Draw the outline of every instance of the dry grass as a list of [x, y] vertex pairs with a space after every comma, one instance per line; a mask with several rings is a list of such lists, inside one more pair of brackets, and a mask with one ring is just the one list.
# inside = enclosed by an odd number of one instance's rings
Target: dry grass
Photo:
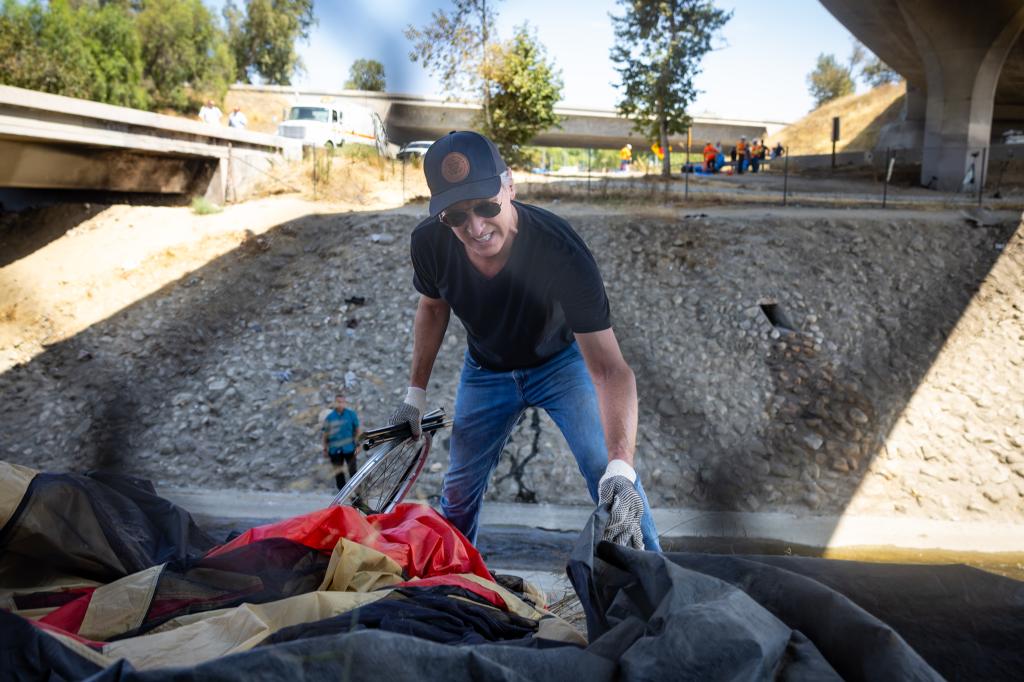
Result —
[[836, 147], [837, 151], [857, 151], [874, 149], [881, 127], [899, 119], [906, 88], [905, 82], [877, 87], [863, 94], [849, 95], [825, 104], [773, 136], [771, 144], [778, 142], [789, 147], [791, 155], [825, 154], [831, 152], [831, 135], [832, 117], [839, 116], [841, 120], [841, 138]]
[[574, 592], [570, 591], [557, 601], [547, 607], [551, 613], [572, 625], [575, 629], [585, 636], [587, 632], [586, 627], [586, 615], [579, 598]]
[[303, 160], [295, 162], [279, 162], [271, 169], [256, 191], [256, 196], [298, 192], [306, 199], [348, 203], [366, 206], [382, 203], [400, 204], [429, 194], [421, 168], [415, 164], [406, 164], [404, 183], [402, 162], [378, 158], [373, 148], [356, 145], [347, 146], [330, 154], [318, 148], [315, 160], [310, 152]]

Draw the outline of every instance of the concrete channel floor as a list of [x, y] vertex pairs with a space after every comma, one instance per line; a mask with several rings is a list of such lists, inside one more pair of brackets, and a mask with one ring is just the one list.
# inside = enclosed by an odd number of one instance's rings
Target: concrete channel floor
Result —
[[[705, 537], [769, 540], [816, 548], [834, 548], [864, 546], [889, 546], [911, 549], [999, 553], [1024, 551], [1024, 524], [937, 520], [911, 517], [835, 516], [810, 516], [773, 512], [723, 512], [673, 508], [657, 508], [653, 512], [662, 539]], [[225, 490], [169, 489], [159, 491], [162, 495], [191, 512], [206, 517], [276, 520], [310, 512], [330, 504], [332, 497], [329, 493], [296, 493]], [[484, 502], [481, 519], [481, 527], [520, 527], [578, 534], [589, 518], [593, 508], [586, 506]]]
[[[713, 512], [680, 508], [658, 508], [653, 511], [665, 550], [757, 554], [798, 554], [845, 559], [923, 563], [966, 563], [1024, 580], [1024, 524], [936, 520], [908, 517], [812, 516], [770, 512]], [[478, 546], [489, 567], [497, 573], [511, 573], [522, 576], [547, 592], [553, 603], [572, 589], [563, 571], [575, 539], [590, 517], [592, 507], [484, 502]], [[192, 513], [200, 525], [216, 537], [320, 509], [333, 501], [330, 493], [302, 493], [180, 489], [167, 488], [158, 493]]]

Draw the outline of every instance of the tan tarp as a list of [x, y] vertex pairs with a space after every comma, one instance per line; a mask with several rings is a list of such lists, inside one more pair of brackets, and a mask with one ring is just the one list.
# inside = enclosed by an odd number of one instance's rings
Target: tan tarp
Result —
[[328, 586], [336, 583], [340, 589], [351, 590], [357, 586], [379, 585], [382, 581], [398, 582], [401, 578], [401, 568], [392, 560], [378, 551], [342, 538], [333, 551], [322, 590], [263, 604], [244, 604], [238, 607], [188, 615], [164, 624], [153, 632], [107, 644], [102, 651], [107, 657], [124, 658], [140, 669], [198, 664], [218, 657], [251, 649], [275, 632], [285, 627], [332, 617], [387, 596], [390, 590], [371, 592], [340, 591]]
[[214, 616], [173, 630], [130, 638], [107, 644], [103, 649], [104, 655], [113, 659], [125, 658], [137, 668], [145, 669], [175, 666], [192, 666], [223, 656], [251, 649], [273, 633], [288, 626], [315, 621], [335, 616], [384, 597], [391, 591], [382, 591], [369, 593], [341, 592], [312, 592], [265, 604], [245, 604]]
[[389, 557], [367, 546], [342, 538], [334, 548], [320, 590], [364, 592], [390, 586], [402, 581], [402, 567]]
[[17, 610], [15, 606], [14, 597], [21, 594], [30, 594], [42, 591], [58, 591], [79, 588], [100, 586], [99, 582], [73, 576], [67, 576], [51, 573], [49, 579], [45, 580], [42, 587], [34, 584], [20, 587], [9, 587], [5, 585], [0, 586], [0, 608], [9, 610], [27, 618], [36, 618], [55, 609], [48, 608], [31, 611]]
[[30, 483], [37, 473], [35, 470], [0, 460], [0, 529], [8, 522], [20, 503]]
[[158, 581], [164, 566], [161, 564], [128, 576], [98, 588], [93, 594], [87, 611], [78, 632], [80, 636], [90, 639], [103, 641], [136, 629], [141, 625], [148, 611]]

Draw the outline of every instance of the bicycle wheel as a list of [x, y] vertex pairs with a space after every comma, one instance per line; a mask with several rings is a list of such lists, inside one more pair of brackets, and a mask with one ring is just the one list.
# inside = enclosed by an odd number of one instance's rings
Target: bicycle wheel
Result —
[[331, 504], [352, 506], [368, 514], [387, 513], [402, 501], [421, 471], [428, 456], [432, 440], [430, 433], [424, 433], [419, 440], [410, 438], [384, 442], [372, 449], [366, 462], [336, 496]]

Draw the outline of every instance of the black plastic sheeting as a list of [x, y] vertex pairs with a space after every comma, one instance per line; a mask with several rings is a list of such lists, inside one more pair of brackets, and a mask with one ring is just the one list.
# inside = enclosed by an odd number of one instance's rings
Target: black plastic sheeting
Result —
[[[564, 645], [525, 647], [516, 639], [466, 645], [467, 630], [458, 631], [457, 619], [477, 634], [488, 629], [497, 638], [514, 635], [515, 622], [483, 624], [470, 609], [437, 609], [416, 623], [403, 623], [395, 605], [381, 604], [354, 614], [360, 628], [354, 631], [336, 618], [280, 632], [277, 641], [194, 667], [137, 671], [123, 661], [101, 670], [19, 616], [0, 611], [0, 678], [63, 680], [248, 680], [252, 679], [414, 681], [426, 679], [465, 680], [749, 680], [858, 680], [1019, 679], [1024, 666], [1024, 583], [960, 566], [906, 566], [788, 557], [764, 557], [640, 552], [597, 541], [607, 517], [599, 508], [576, 543], [568, 570], [586, 612], [590, 643], [586, 648]], [[435, 616], [445, 618], [450, 629], [419, 637]], [[392, 632], [371, 627], [390, 618]]]
[[42, 567], [59, 572], [107, 583], [166, 561], [197, 559], [218, 543], [199, 528], [186, 511], [157, 495], [149, 481], [120, 474], [93, 472], [85, 475], [40, 473], [33, 478], [18, 508], [0, 531], [0, 546], [5, 574], [9, 576], [33, 576]]
[[167, 621], [184, 615], [237, 606], [243, 603], [262, 604], [313, 591], [320, 586], [329, 563], [329, 557], [316, 550], [283, 538], [268, 538], [215, 556], [171, 562], [162, 570], [146, 615], [139, 627], [118, 637], [127, 637], [146, 633]]
[[775, 557], [638, 552], [598, 541], [605, 511], [597, 510], [577, 543], [567, 570], [586, 611], [591, 651], [619, 661], [622, 679], [769, 679], [923, 680], [950, 679], [1021, 680], [1024, 669], [1024, 583], [960, 565], [935, 566], [879, 564], [796, 557]]
[[[487, 642], [532, 640], [538, 625], [534, 621], [482, 604], [478, 605], [470, 602], [482, 600], [472, 593], [462, 590], [400, 588], [383, 599], [334, 617], [284, 628], [269, 637], [264, 646], [308, 638], [370, 629], [394, 632], [444, 644], [483, 644]], [[458, 594], [459, 599], [452, 598], [451, 594]]]

